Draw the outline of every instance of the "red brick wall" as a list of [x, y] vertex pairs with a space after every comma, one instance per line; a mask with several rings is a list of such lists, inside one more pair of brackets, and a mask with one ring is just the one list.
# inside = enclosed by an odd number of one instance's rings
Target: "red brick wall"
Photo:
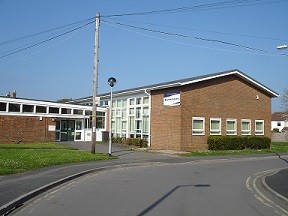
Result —
[[[271, 98], [248, 83], [246, 83], [241, 79], [234, 75], [224, 77], [202, 82], [175, 88], [155, 91], [152, 92], [151, 133], [151, 148], [189, 150], [207, 150], [207, 139], [210, 134], [210, 118], [221, 118], [222, 135], [226, 135], [226, 118], [237, 118], [237, 135], [241, 135], [241, 119], [251, 119], [251, 134], [255, 135], [255, 120], [264, 120], [265, 136], [271, 137], [270, 125], [271, 123]], [[181, 105], [174, 107], [163, 107], [163, 93], [170, 93], [176, 91], [181, 91]], [[205, 136], [192, 136], [192, 117], [205, 117]], [[256, 99], [258, 94], [259, 100]]]
[[19, 142], [23, 143], [40, 142], [55, 141], [55, 132], [48, 132], [48, 125], [55, 125], [51, 118], [47, 118], [43, 117], [41, 122], [39, 117], [34, 117], [12, 116], [0, 116], [0, 143], [15, 143]]

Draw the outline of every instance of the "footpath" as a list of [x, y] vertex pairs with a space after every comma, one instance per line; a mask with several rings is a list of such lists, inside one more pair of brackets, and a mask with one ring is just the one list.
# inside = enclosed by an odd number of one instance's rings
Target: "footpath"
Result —
[[[112, 154], [118, 157], [118, 159], [106, 161], [101, 161], [64, 165], [49, 167], [23, 173], [6, 176], [0, 176], [0, 216], [7, 215], [16, 208], [22, 205], [27, 201], [48, 190], [78, 177], [94, 172], [112, 169], [116, 169], [119, 167], [137, 166], [151, 163], [180, 163], [193, 161], [208, 160], [231, 158], [231, 156], [211, 157], [195, 158], [197, 157], [180, 157], [173, 152], [151, 153], [129, 149], [121, 146], [113, 145]], [[271, 176], [267, 176], [263, 181], [271, 193], [288, 203], [288, 169], [284, 169]], [[82, 150], [90, 150], [90, 143], [80, 142], [69, 142], [65, 143], [60, 143]], [[96, 151], [102, 153], [108, 153], [108, 145], [96, 144]], [[239, 158], [252, 156], [232, 156]], [[288, 162], [279, 155], [280, 158], [288, 163]], [[258, 154], [257, 157], [261, 157]]]

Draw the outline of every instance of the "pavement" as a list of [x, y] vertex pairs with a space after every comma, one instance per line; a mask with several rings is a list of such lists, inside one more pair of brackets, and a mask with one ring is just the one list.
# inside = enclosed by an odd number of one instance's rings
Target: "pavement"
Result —
[[[0, 176], [0, 215], [7, 215], [17, 208], [21, 206], [26, 202], [36, 196], [52, 188], [60, 185], [71, 180], [93, 172], [116, 169], [120, 167], [126, 167], [137, 166], [150, 163], [180, 163], [194, 161], [222, 159], [231, 159], [231, 156], [199, 157], [181, 157], [177, 154], [184, 152], [167, 151], [157, 152], [149, 152], [138, 149], [131, 149], [131, 148], [118, 145], [113, 145], [112, 150], [112, 155], [118, 157], [118, 159], [106, 161], [87, 162], [83, 163], [63, 165], [49, 167], [23, 173], [5, 176]], [[268, 191], [282, 201], [288, 203], [288, 168], [279, 171], [270, 176], [265, 176], [262, 180], [263, 184]], [[91, 143], [87, 142], [61, 142], [61, 144], [79, 149], [79, 150], [90, 151]], [[277, 156], [288, 164], [288, 162], [282, 155], [276, 154], [269, 154], [271, 155], [239, 156], [233, 156], [233, 160], [238, 158]], [[96, 144], [96, 151], [100, 153], [108, 153], [108, 144]]]

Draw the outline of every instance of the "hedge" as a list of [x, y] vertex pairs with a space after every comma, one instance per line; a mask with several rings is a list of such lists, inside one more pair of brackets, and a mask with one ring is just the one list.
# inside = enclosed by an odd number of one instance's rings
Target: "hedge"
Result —
[[234, 150], [253, 149], [270, 149], [271, 141], [272, 140], [268, 137], [248, 136], [209, 136], [207, 142], [208, 146], [208, 150]]
[[129, 145], [140, 147], [148, 147], [148, 141], [143, 139], [137, 138], [129, 138], [117, 137], [113, 137], [112, 140], [113, 143], [115, 143]]

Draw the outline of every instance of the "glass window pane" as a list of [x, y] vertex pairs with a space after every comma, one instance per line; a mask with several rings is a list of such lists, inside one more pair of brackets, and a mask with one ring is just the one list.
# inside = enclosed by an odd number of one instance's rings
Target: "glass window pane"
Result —
[[227, 130], [235, 130], [235, 121], [227, 121]]
[[256, 130], [258, 131], [262, 131], [263, 129], [263, 122], [256, 122]]
[[193, 120], [193, 129], [203, 129], [203, 120], [195, 120], [197, 119]]
[[127, 100], [125, 98], [123, 101], [123, 105], [122, 103], [123, 107], [127, 107]]
[[6, 105], [8, 104], [0, 102], [0, 111], [6, 111]]
[[126, 119], [127, 114], [126, 109], [122, 109], [122, 119]]
[[136, 110], [136, 118], [141, 118], [141, 107], [137, 107]]
[[242, 122], [242, 130], [249, 130], [250, 129], [249, 126], [249, 122]]
[[211, 130], [219, 130], [220, 128], [220, 121], [214, 120], [212, 120], [211, 123]]
[[49, 107], [49, 113], [54, 113], [59, 114], [59, 108], [55, 107]]
[[20, 112], [20, 104], [14, 104], [10, 103], [9, 106], [9, 112]]
[[135, 100], [136, 99], [133, 98], [129, 99], [129, 105], [135, 105]]
[[129, 115], [134, 115], [135, 113], [135, 109], [133, 108], [129, 108]]
[[137, 105], [141, 104], [142, 98], [136, 98], [136, 105]]
[[149, 104], [149, 97], [144, 97], [143, 100], [143, 104]]
[[148, 116], [149, 114], [149, 108], [147, 107], [143, 107], [143, 114], [144, 116]]
[[47, 111], [46, 112], [47, 108], [43, 106], [36, 106], [36, 113], [46, 113]]
[[130, 116], [132, 117], [129, 117], [129, 128], [130, 132], [134, 132], [135, 128], [135, 124], [134, 117]]
[[34, 111], [34, 106], [32, 105], [25, 105], [24, 103], [23, 108], [23, 112], [28, 113], [33, 113]]

